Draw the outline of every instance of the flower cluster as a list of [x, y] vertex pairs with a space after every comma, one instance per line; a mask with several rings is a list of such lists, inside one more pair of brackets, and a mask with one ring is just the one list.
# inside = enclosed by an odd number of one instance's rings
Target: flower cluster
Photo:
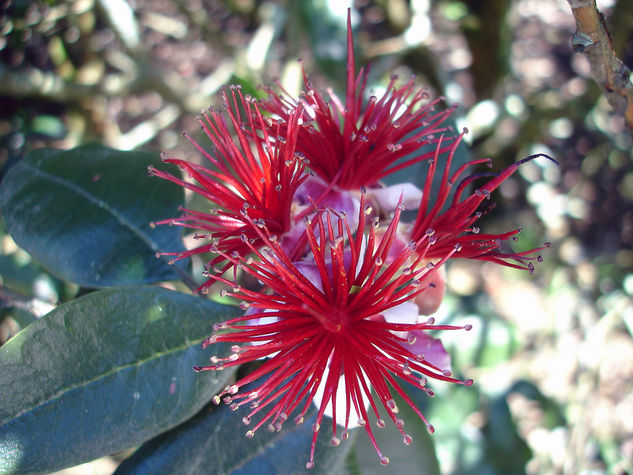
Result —
[[[216, 403], [223, 401], [235, 410], [246, 404], [249, 412], [243, 417], [249, 439], [262, 427], [276, 431], [291, 416], [300, 424], [313, 402], [318, 409], [307, 468], [314, 466], [316, 439], [325, 417], [332, 420], [332, 444], [338, 445], [354, 426], [363, 426], [383, 465], [390, 461], [380, 450], [368, 421], [375, 417], [379, 427], [386, 425], [380, 414], [384, 410], [402, 435], [405, 444], [411, 443], [393, 398], [398, 394], [433, 431], [432, 426], [400, 386], [403, 380], [432, 396], [427, 380], [432, 379], [470, 386], [472, 381], [453, 377], [449, 358], [440, 341], [429, 332], [471, 328], [436, 324], [433, 318], [420, 317], [435, 312], [443, 297], [445, 261], [458, 257], [485, 260], [531, 271], [541, 248], [522, 252], [502, 251], [504, 241], [515, 240], [519, 229], [500, 234], [481, 234], [476, 224], [492, 192], [532, 155], [497, 174], [466, 173], [486, 160], [472, 160], [451, 173], [451, 163], [464, 134], [453, 134], [445, 122], [452, 110], [435, 110], [440, 101], [429, 102], [426, 92], [416, 90], [412, 80], [398, 87], [394, 77], [382, 97], [366, 96], [367, 71], [355, 71], [351, 28], [348, 21], [347, 93], [343, 102], [330, 90], [325, 97], [305, 79], [305, 90], [298, 99], [269, 88], [267, 100], [258, 101], [243, 95], [238, 86], [222, 93], [223, 110], [201, 115], [200, 124], [216, 150], [211, 154], [187, 136], [210, 164], [204, 166], [168, 157], [164, 161], [178, 165], [189, 177], [188, 181], [153, 168], [150, 172], [206, 197], [214, 206], [209, 214], [183, 208], [182, 216], [162, 222], [203, 231], [194, 235], [205, 244], [174, 256], [175, 260], [196, 254], [213, 253], [206, 271], [207, 281], [197, 290], [204, 293], [216, 282], [221, 283], [221, 294], [236, 299], [245, 314], [218, 325], [203, 347], [219, 342], [234, 343], [229, 357], [212, 356], [210, 365], [194, 369], [215, 371], [261, 359], [259, 367], [214, 397]], [[429, 163], [422, 190], [410, 183], [386, 187], [379, 181], [392, 172], [422, 161]], [[418, 209], [414, 221], [406, 223], [401, 220], [404, 209]], [[439, 190], [433, 193], [430, 185], [439, 181]], [[476, 180], [484, 183], [470, 192]]]

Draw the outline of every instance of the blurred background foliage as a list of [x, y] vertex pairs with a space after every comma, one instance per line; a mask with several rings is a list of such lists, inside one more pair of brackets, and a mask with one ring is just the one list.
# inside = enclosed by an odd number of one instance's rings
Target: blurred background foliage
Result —
[[[471, 389], [435, 384], [438, 397], [421, 402], [438, 430], [433, 437], [442, 473], [631, 473], [633, 466], [633, 157], [622, 119], [614, 116], [593, 80], [584, 57], [573, 53], [569, 43], [576, 26], [564, 0], [493, 0], [487, 1], [357, 0], [352, 11], [358, 64], [371, 63], [370, 88], [380, 94], [394, 73], [404, 80], [413, 75], [435, 95], [460, 104], [455, 118], [458, 128], [466, 127], [473, 157], [491, 156], [497, 170], [532, 153], [547, 152], [561, 164], [529, 162], [496, 193], [497, 210], [485, 217], [481, 227], [493, 232], [524, 225], [520, 246], [527, 248], [552, 241], [534, 275], [495, 266], [455, 260], [448, 269], [448, 293], [437, 320], [472, 323], [472, 333], [443, 335], [457, 369], [477, 382]], [[179, 131], [198, 131], [195, 115], [210, 105], [218, 105], [217, 94], [223, 85], [238, 83], [252, 96], [264, 97], [259, 85], [279, 82], [293, 95], [301, 91], [303, 65], [314, 85], [344, 93], [346, 1], [171, 0], [3, 0], [0, 21], [0, 167], [2, 174], [29, 150], [44, 146], [67, 149], [92, 141], [123, 150], [148, 148], [191, 160], [195, 154]], [[55, 306], [90, 290], [60, 281], [38, 265], [0, 228], [0, 343]], [[633, 64], [633, 9], [629, 0], [598, 1], [609, 27], [616, 53], [630, 68]], [[109, 474], [121, 457], [101, 460], [83, 469]]]

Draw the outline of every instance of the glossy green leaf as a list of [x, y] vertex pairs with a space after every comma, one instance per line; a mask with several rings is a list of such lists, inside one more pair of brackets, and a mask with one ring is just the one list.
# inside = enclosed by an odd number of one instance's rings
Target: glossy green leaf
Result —
[[312, 427], [316, 417], [316, 410], [314, 405], [306, 415], [305, 422], [299, 425], [295, 424], [291, 416], [278, 432], [270, 432], [264, 427], [260, 428], [251, 439], [245, 437], [246, 431], [257, 423], [256, 416], [248, 427], [241, 420], [249, 412], [245, 407], [232, 412], [226, 404], [203, 411], [193, 419], [144, 445], [117, 469], [116, 475], [158, 473], [198, 474], [202, 473], [248, 475], [255, 473], [268, 474], [302, 473], [317, 474], [328, 474], [346, 473], [345, 467], [347, 455], [354, 442], [357, 430], [352, 431], [349, 438], [336, 447], [331, 444], [332, 431], [331, 420], [324, 422], [318, 436], [314, 469], [306, 470], [305, 465], [308, 460], [313, 433]]
[[[225, 386], [232, 373], [227, 370], [214, 377], [194, 373], [192, 367], [208, 360], [211, 350], [202, 350], [199, 343], [212, 332], [213, 323], [236, 315], [236, 309], [203, 299], [156, 287], [125, 287], [96, 292], [59, 307], [21, 332], [0, 348], [0, 472], [48, 472], [74, 465], [137, 445], [181, 423], [199, 411], [212, 395]], [[218, 344], [213, 350], [219, 352], [231, 352], [227, 347]]]
[[177, 251], [182, 249], [181, 228], [162, 226], [152, 229], [149, 223], [175, 216], [184, 199], [183, 190], [170, 182], [148, 176], [147, 167], [153, 165], [166, 169], [158, 154], [150, 152], [122, 152], [96, 145], [88, 145], [66, 151], [39, 148], [30, 153], [7, 173], [0, 189], [0, 208], [8, 229], [14, 240], [53, 273], [65, 280], [89, 287], [100, 287], [147, 283], [178, 278], [179, 267], [169, 266], [166, 259], [156, 259], [156, 252], [160, 250]]

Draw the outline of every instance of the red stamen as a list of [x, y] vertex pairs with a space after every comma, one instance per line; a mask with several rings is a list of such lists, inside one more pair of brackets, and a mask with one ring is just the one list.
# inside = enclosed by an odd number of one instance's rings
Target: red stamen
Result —
[[[179, 159], [165, 158], [164, 162], [176, 164], [192, 178], [197, 184], [176, 177], [165, 171], [151, 169], [150, 173], [173, 182], [207, 198], [214, 208], [209, 214], [183, 208], [181, 217], [154, 223], [176, 225], [205, 231], [212, 242], [181, 253], [163, 253], [176, 256], [175, 260], [213, 251], [214, 247], [228, 255], [248, 253], [250, 248], [247, 241], [257, 248], [263, 243], [244, 217], [246, 212], [253, 221], [261, 226], [265, 225], [271, 234], [279, 236], [288, 231], [292, 225], [290, 213], [295, 192], [308, 176], [305, 169], [305, 162], [295, 153], [296, 140], [300, 129], [298, 123], [303, 113], [301, 106], [288, 115], [286, 124], [271, 124], [261, 113], [258, 105], [243, 97], [240, 88], [231, 88], [229, 95], [224, 91], [222, 96], [224, 107], [237, 138], [237, 144], [232, 138], [223, 114], [219, 111], [211, 111], [202, 115], [199, 121], [203, 130], [216, 149], [215, 155], [208, 152], [187, 135], [194, 146], [212, 165], [213, 169]], [[227, 259], [218, 256], [209, 263], [209, 267], [216, 265]], [[212, 282], [208, 281], [197, 290], [204, 292]], [[242, 119], [239, 113], [240, 107], [246, 111], [246, 120]], [[224, 264], [223, 271], [231, 265]]]
[[[443, 151], [442, 145], [443, 137], [438, 140], [435, 156], [428, 169], [423, 192], [423, 198], [416, 219], [411, 230], [411, 238], [416, 242], [430, 232], [434, 238], [433, 244], [424, 249], [426, 259], [432, 260], [443, 257], [458, 244], [461, 248], [456, 257], [485, 260], [520, 269], [532, 271], [533, 265], [531, 261], [538, 260], [538, 252], [546, 246], [520, 252], [503, 252], [499, 250], [502, 243], [519, 233], [520, 229], [498, 234], [479, 234], [479, 228], [472, 226], [483, 214], [478, 210], [483, 202], [490, 198], [490, 194], [515, 172], [521, 164], [539, 157], [544, 157], [558, 163], [547, 155], [539, 154], [528, 157], [510, 166], [498, 174], [487, 173], [468, 176], [458, 185], [451, 204], [445, 211], [441, 212], [449, 197], [454, 183], [470, 166], [488, 162], [488, 159], [474, 160], [463, 165], [449, 178], [449, 170], [455, 153], [465, 132], [462, 132], [452, 144], [443, 167], [440, 189], [436, 194], [435, 204], [429, 210], [429, 199], [432, 194], [431, 187], [438, 169], [440, 156]], [[488, 176], [492, 176], [484, 186], [475, 190], [471, 195], [462, 199], [462, 194], [473, 181]]]
[[[316, 401], [318, 408], [308, 466], [313, 466], [316, 441], [328, 403], [335, 406], [339, 377], [343, 375], [346, 387], [345, 406], [332, 407], [334, 414], [343, 411], [346, 433], [352, 411], [366, 422], [368, 417], [364, 401], [368, 399], [375, 417], [379, 418], [379, 411], [370, 394], [373, 389], [405, 441], [410, 439], [403, 431], [391, 393], [404, 394], [396, 380], [396, 376], [431, 394], [421, 381], [421, 376], [467, 385], [426, 360], [421, 360], [407, 348], [407, 340], [397, 336], [398, 332], [414, 330], [453, 330], [466, 328], [430, 323], [391, 323], [375, 320], [376, 316], [424, 291], [417, 280], [440, 267], [456, 250], [447, 253], [434, 269], [423, 268], [419, 258], [408, 272], [401, 272], [403, 262], [416, 257], [415, 246], [406, 246], [390, 265], [385, 263], [397, 231], [401, 211], [400, 207], [379, 239], [371, 226], [368, 235], [364, 234], [365, 198], [361, 195], [358, 232], [352, 233], [345, 217], [337, 217], [325, 210], [312, 217], [314, 225], [306, 228], [310, 250], [321, 282], [317, 286], [304, 277], [276, 240], [269, 239], [267, 227], [257, 227], [247, 213], [245, 219], [266, 248], [260, 250], [249, 242], [245, 243], [260, 261], [239, 256], [232, 257], [219, 250], [220, 254], [234, 265], [239, 264], [243, 271], [264, 283], [267, 289], [260, 292], [239, 288], [228, 294], [264, 311], [232, 319], [221, 326], [233, 331], [213, 334], [204, 345], [220, 342], [251, 343], [255, 346], [235, 346], [230, 357], [212, 359], [211, 365], [196, 369], [216, 370], [269, 356], [259, 368], [219, 394], [218, 398], [228, 398], [235, 409], [247, 401], [255, 405], [244, 419], [249, 422], [258, 413], [261, 418], [247, 433], [249, 437], [266, 424], [276, 431], [299, 405], [304, 405], [296, 417], [301, 421], [315, 397], [320, 384], [324, 385], [323, 397]], [[388, 460], [379, 448], [369, 424], [364, 424], [365, 429], [383, 464]], [[404, 399], [429, 426], [422, 414], [405, 394]], [[239, 392], [248, 383], [258, 384], [255, 390]], [[230, 285], [229, 281], [220, 275], [211, 275], [210, 278]], [[332, 443], [341, 442], [334, 422]], [[257, 323], [255, 319], [274, 317], [273, 323]], [[345, 252], [355, 257], [345, 260]]]
[[[396, 78], [392, 78], [384, 95], [379, 99], [373, 96], [363, 106], [369, 69], [362, 69], [356, 75], [353, 38], [350, 19], [348, 14], [347, 61], [347, 84], [344, 104], [332, 91], [328, 91], [331, 102], [311, 86], [304, 71], [305, 91], [300, 99], [293, 99], [281, 95], [269, 88], [268, 98], [261, 106], [286, 121], [290, 118], [290, 112], [299, 106], [303, 106], [303, 122], [296, 137], [297, 149], [309, 160], [311, 169], [327, 182], [344, 190], [356, 190], [362, 186], [373, 185], [391, 173], [432, 157], [434, 152], [420, 152], [422, 145], [437, 143], [439, 134], [448, 131], [449, 127], [443, 124], [455, 108], [438, 111], [434, 110], [443, 99], [428, 102], [428, 95], [423, 89], [416, 92], [413, 78], [400, 87], [395, 86]], [[402, 157], [410, 157], [406, 160], [401, 162]]]

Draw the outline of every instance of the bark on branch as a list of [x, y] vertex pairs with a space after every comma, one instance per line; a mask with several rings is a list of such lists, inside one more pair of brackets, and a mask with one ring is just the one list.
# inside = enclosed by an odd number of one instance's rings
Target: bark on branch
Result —
[[613, 51], [611, 38], [602, 15], [597, 8], [595, 0], [567, 0], [570, 6], [577, 25], [577, 29], [572, 40], [574, 51], [584, 54], [589, 61], [593, 77], [604, 93], [609, 103], [616, 113], [624, 118], [625, 126], [629, 135], [633, 138], [633, 87], [631, 70], [618, 59]]

